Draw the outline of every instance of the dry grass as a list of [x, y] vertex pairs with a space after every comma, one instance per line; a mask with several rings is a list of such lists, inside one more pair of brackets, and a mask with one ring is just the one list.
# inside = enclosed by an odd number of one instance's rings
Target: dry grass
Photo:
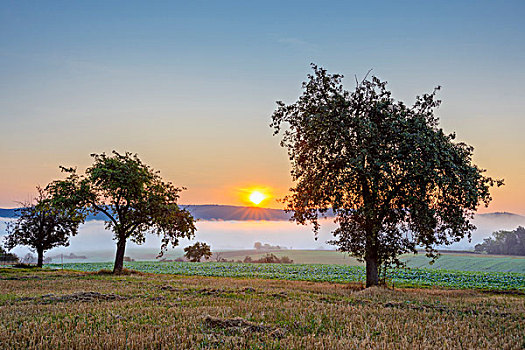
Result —
[[215, 278], [144, 274], [113, 275], [60, 271], [17, 271], [0, 269], [0, 349], [230, 349], [413, 349], [519, 349], [525, 347], [525, 297], [521, 295], [499, 295], [466, 290], [394, 290], [375, 288], [365, 290], [359, 285], [270, 280]]

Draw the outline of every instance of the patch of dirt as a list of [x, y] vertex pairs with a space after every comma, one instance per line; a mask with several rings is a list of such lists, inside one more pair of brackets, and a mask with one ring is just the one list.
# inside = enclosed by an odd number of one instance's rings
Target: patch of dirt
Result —
[[176, 292], [180, 291], [180, 290], [176, 288], [169, 285], [163, 285], [165, 286], [161, 286], [160, 289], [163, 290], [172, 292]]
[[283, 299], [287, 298], [287, 293], [285, 292], [281, 292], [279, 293], [275, 293], [271, 294], [272, 297], [280, 299]]
[[90, 272], [89, 273], [89, 274], [94, 275], [116, 275], [114, 276], [123, 275], [135, 275], [144, 276], [149, 274], [147, 273], [131, 269], [123, 268], [121, 272], [117, 273], [114, 273], [113, 271], [106, 269], [102, 269], [98, 271]]
[[194, 291], [196, 294], [203, 295], [220, 295], [226, 293], [230, 293], [234, 291], [230, 291], [222, 289], [206, 288], [202, 288], [204, 289], [201, 289]]
[[210, 328], [214, 328], [232, 330], [238, 330], [245, 334], [248, 333], [266, 333], [273, 337], [280, 338], [284, 337], [285, 333], [284, 329], [254, 323], [239, 317], [228, 319], [224, 319], [211, 316], [207, 315], [204, 319], [204, 324]]
[[18, 301], [37, 301], [41, 303], [64, 302], [81, 302], [104, 301], [114, 301], [126, 299], [127, 298], [114, 294], [104, 294], [96, 292], [78, 292], [73, 294], [65, 295], [59, 295], [49, 294], [43, 295], [39, 297], [23, 297], [18, 299]]

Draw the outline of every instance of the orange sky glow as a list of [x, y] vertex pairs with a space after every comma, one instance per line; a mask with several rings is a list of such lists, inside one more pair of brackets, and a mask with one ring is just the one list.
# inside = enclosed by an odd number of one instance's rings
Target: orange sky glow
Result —
[[[208, 159], [209, 163], [205, 164], [198, 155], [194, 157], [174, 154], [163, 155], [152, 150], [138, 154], [142, 160], [161, 172], [163, 178], [187, 189], [181, 193], [180, 203], [185, 204], [219, 204], [266, 207], [279, 209], [285, 206], [277, 200], [286, 195], [292, 184], [289, 173], [290, 166], [284, 150], [271, 143], [278, 143], [278, 139], [269, 137], [268, 152], [275, 153], [252, 161], [242, 153], [235, 156], [246, 159], [240, 162], [226, 160], [224, 168], [215, 164], [213, 159]], [[44, 186], [52, 180], [63, 177], [57, 165], [76, 166], [82, 172], [90, 163], [89, 153], [102, 150], [87, 150], [80, 155], [46, 154], [39, 152], [17, 152], [17, 158], [4, 159], [4, 167], [0, 169], [0, 207], [5, 208], [17, 207], [19, 201], [27, 201], [34, 195], [36, 185]], [[475, 161], [481, 168], [490, 169], [487, 174], [494, 177], [505, 179], [505, 186], [492, 189], [493, 200], [488, 208], [480, 205], [479, 212], [507, 211], [525, 215], [524, 201], [525, 195], [525, 167], [495, 154], [498, 150], [492, 150], [479, 145], [475, 151]], [[256, 206], [249, 198], [252, 191], [259, 191], [267, 197]], [[515, 152], [516, 160], [521, 156]], [[209, 171], [199, 171], [203, 168]]]

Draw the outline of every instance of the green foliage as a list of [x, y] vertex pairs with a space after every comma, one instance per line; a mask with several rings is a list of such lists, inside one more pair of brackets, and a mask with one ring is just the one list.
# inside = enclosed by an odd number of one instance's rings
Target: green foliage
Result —
[[69, 208], [55, 205], [50, 194], [47, 190], [37, 187], [38, 195], [34, 203], [24, 203], [23, 207], [17, 210], [19, 216], [17, 220], [7, 225], [7, 235], [4, 239], [6, 248], [11, 249], [19, 245], [27, 246], [37, 252], [38, 256], [38, 266], [42, 268], [44, 252], [58, 246], [69, 246], [69, 237], [78, 233], [78, 227], [84, 220], [84, 216], [73, 208]]
[[205, 243], [197, 242], [195, 244], [184, 248], [185, 256], [186, 258], [192, 262], [199, 262], [203, 258], [206, 260], [210, 259], [212, 255], [211, 249], [209, 245]]
[[106, 228], [114, 232], [117, 243], [117, 252], [114, 269], [116, 273], [122, 270], [126, 241], [129, 239], [138, 244], [144, 243], [146, 231], [162, 236], [159, 256], [163, 255], [170, 244], [174, 248], [178, 243], [180, 238], [192, 238], [196, 230], [193, 218], [189, 212], [178, 207], [177, 202], [180, 193], [184, 188], [175, 187], [172, 183], [163, 181], [159, 174], [141, 161], [138, 156], [127, 152], [123, 154], [113, 151], [111, 156], [104, 154], [92, 154], [94, 161], [93, 165], [86, 170], [85, 175], [78, 175], [75, 169], [62, 167], [63, 171], [70, 175], [64, 180], [55, 181], [48, 186], [56, 204], [68, 208], [75, 208], [83, 212], [102, 213], [106, 215]]
[[517, 255], [521, 255], [525, 256], [525, 227], [519, 227], [515, 230], [511, 231], [498, 231], [493, 233], [492, 237], [486, 238], [484, 242], [475, 246], [475, 250], [479, 252], [485, 252], [489, 254]]
[[435, 99], [438, 88], [432, 93], [417, 97], [415, 104], [411, 107], [393, 99], [385, 83], [374, 77], [357, 84], [355, 91], [349, 92], [343, 89], [341, 74], [329, 75], [326, 70], [313, 65], [314, 72], [303, 85], [303, 93], [295, 104], [287, 105], [279, 101], [271, 123], [274, 134], [283, 133], [282, 146], [287, 148], [292, 165], [291, 176], [296, 183], [291, 195], [285, 197], [286, 209], [294, 213], [292, 219], [301, 224], [312, 223], [316, 234], [319, 229], [318, 216], [332, 209], [339, 227], [334, 231], [335, 240], [331, 242], [340, 249], [366, 261], [368, 274], [367, 285], [378, 284], [378, 267], [384, 264], [400, 264], [399, 254], [415, 252], [418, 246], [423, 247], [431, 257], [435, 256], [434, 246], [453, 243], [470, 234], [474, 227], [469, 220], [480, 203], [488, 204], [491, 200], [489, 187], [503, 182], [482, 175], [483, 171], [472, 163], [473, 148], [463, 143], [454, 142], [455, 134], [446, 134], [438, 126], [438, 120], [433, 111], [441, 102]]

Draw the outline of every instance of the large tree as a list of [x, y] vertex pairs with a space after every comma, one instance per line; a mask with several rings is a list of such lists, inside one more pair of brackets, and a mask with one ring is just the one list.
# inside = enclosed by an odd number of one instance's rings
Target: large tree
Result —
[[454, 141], [455, 135], [445, 133], [439, 126], [434, 110], [441, 102], [435, 99], [436, 91], [417, 97], [414, 105], [410, 107], [393, 99], [385, 83], [374, 77], [358, 82], [354, 92], [344, 91], [341, 74], [332, 75], [312, 64], [314, 72], [303, 85], [303, 93], [295, 103], [287, 105], [279, 101], [271, 123], [274, 134], [283, 133], [281, 145], [287, 148], [292, 165], [291, 175], [296, 184], [289, 195], [285, 197], [286, 209], [293, 212], [293, 220], [300, 224], [313, 223], [314, 233], [319, 231], [318, 217], [333, 209], [338, 226], [333, 233], [335, 237], [333, 244], [366, 262], [366, 286], [377, 285], [379, 281], [378, 268], [394, 263], [399, 264], [398, 256], [403, 253], [415, 252], [422, 246], [430, 257], [435, 257], [435, 246], [457, 242], [475, 228], [470, 221], [481, 201], [487, 205], [491, 200], [489, 187], [503, 182], [483, 175], [484, 171], [472, 163], [473, 148], [465, 143]]
[[6, 248], [11, 249], [19, 245], [27, 246], [37, 252], [37, 266], [42, 268], [44, 252], [58, 246], [69, 246], [69, 237], [77, 234], [79, 225], [84, 221], [83, 215], [72, 208], [56, 207], [53, 202], [49, 192], [37, 186], [38, 194], [33, 202], [22, 203], [22, 207], [17, 209], [18, 219], [7, 224], [7, 235], [5, 238], [5, 244]]
[[161, 236], [160, 257], [169, 245], [176, 246], [181, 238], [192, 238], [196, 230], [193, 217], [187, 210], [179, 208], [177, 201], [180, 193], [184, 188], [175, 187], [172, 183], [163, 181], [158, 172], [143, 163], [137, 156], [127, 152], [123, 154], [113, 151], [112, 155], [100, 154], [92, 154], [94, 161], [92, 166], [87, 168], [84, 175], [77, 174], [75, 168], [61, 168], [70, 175], [64, 180], [55, 181], [48, 186], [57, 205], [93, 213], [102, 213], [106, 218], [105, 222], [106, 228], [112, 230], [117, 244], [117, 248], [114, 266], [114, 274], [122, 271], [127, 239], [139, 244], [144, 243], [147, 231]]

